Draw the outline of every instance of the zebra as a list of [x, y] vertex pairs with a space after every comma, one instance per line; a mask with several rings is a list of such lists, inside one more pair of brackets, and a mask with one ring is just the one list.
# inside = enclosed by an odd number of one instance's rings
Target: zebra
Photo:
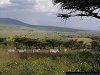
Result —
[[48, 52], [53, 53], [59, 53], [59, 50], [57, 49], [50, 49], [50, 51]]

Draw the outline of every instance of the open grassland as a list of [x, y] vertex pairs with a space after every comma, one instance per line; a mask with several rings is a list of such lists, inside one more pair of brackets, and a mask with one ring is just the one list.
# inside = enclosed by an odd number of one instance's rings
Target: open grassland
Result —
[[0, 49], [0, 64], [8, 62], [15, 59], [17, 60], [18, 59], [18, 55], [16, 53], [12, 53], [12, 54], [8, 52], [7, 51], [7, 50]]
[[100, 71], [100, 55], [99, 53], [83, 52], [85, 51], [81, 52], [73, 52], [75, 53], [70, 52], [63, 54], [58, 54], [42, 53], [37, 53], [33, 54], [29, 52], [21, 53], [16, 52], [14, 53], [8, 53], [7, 50], [4, 50], [0, 49], [0, 71], [1, 75], [65, 75], [65, 72], [83, 72], [90, 71], [88, 72], [95, 71]]
[[63, 41], [68, 41], [66, 40], [74, 39], [75, 41], [75, 39], [79, 41], [84, 41], [84, 43], [89, 44], [89, 42], [93, 41], [89, 38], [87, 38], [91, 35], [87, 36], [86, 37], [84, 33], [84, 35], [77, 34], [79, 33], [69, 32], [57, 32], [47, 31], [43, 31], [31, 29], [25, 29], [17, 28], [7, 27], [3, 28], [5, 27], [0, 27], [0, 37], [5, 37], [9, 39], [11, 39], [15, 37], [25, 37], [30, 38], [41, 39], [41, 40], [49, 38], [47, 39], [55, 39]]
[[[90, 34], [89, 36], [81, 35], [77, 33], [64, 32], [60, 32], [42, 31], [30, 29], [26, 29], [8, 28], [1, 28], [0, 31], [0, 47], [3, 47], [1, 48], [0, 49], [0, 75], [65, 75], [65, 72], [87, 72], [96, 71], [100, 71], [100, 37], [90, 38]], [[49, 52], [50, 48], [54, 48], [54, 47], [64, 48], [68, 48], [66, 52], [61, 52], [64, 50], [60, 50], [60, 53], [51, 53]], [[32, 53], [32, 51], [34, 47], [38, 47], [41, 48], [40, 52], [34, 53]], [[15, 46], [18, 47], [17, 51], [13, 52], [8, 52], [8, 49], [14, 49]], [[26, 52], [21, 52], [23, 53], [18, 52], [19, 49], [26, 49]], [[92, 42], [91, 47], [90, 46], [88, 47], [86, 46], [90, 45], [90, 42]], [[76, 40], [78, 41], [75, 41]], [[30, 44], [31, 43], [33, 44]]]

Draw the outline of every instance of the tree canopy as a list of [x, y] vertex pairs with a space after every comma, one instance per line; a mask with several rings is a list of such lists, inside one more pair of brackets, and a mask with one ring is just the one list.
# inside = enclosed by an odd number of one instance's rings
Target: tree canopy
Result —
[[88, 16], [93, 17], [99, 19], [100, 19], [100, 13], [99, 15], [100, 7], [100, 0], [53, 0], [54, 4], [59, 4], [60, 5], [60, 9], [64, 12], [60, 13], [58, 13], [58, 17], [62, 17], [62, 18], [66, 19], [70, 17], [81, 16], [86, 16], [90, 17]]

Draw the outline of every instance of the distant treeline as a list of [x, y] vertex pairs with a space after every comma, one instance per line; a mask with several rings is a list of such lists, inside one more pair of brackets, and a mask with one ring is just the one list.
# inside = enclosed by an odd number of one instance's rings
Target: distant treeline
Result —
[[87, 49], [100, 50], [100, 38], [98, 37], [92, 37], [90, 38], [94, 41], [90, 42], [90, 45], [85, 44], [84, 41], [79, 41], [71, 39], [72, 40], [62, 41], [54, 39], [43, 39], [45, 40], [35, 39], [23, 37], [16, 37], [11, 40], [7, 40], [7, 38], [0, 38], [0, 47], [3, 48], [1, 47], [6, 48], [12, 48], [16, 47], [18, 49], [26, 49], [24, 48], [29, 49], [34, 49], [32, 48], [39, 49], [37, 48], [43, 49], [47, 49], [54, 48], [52, 49], [57, 48], [60, 50], [65, 49], [63, 48], [72, 49]]

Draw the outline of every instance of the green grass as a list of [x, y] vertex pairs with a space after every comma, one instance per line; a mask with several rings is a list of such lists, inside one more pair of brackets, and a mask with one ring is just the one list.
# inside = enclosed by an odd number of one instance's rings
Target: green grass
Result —
[[[0, 73], [2, 73], [2, 75], [65, 75], [65, 72], [84, 72], [89, 71], [87, 72], [96, 71], [100, 71], [100, 52], [92, 51], [86, 52], [88, 51], [83, 52], [79, 52], [79, 50], [69, 50], [65, 53], [55, 54], [51, 54], [46, 50], [42, 50], [42, 52], [40, 53], [32, 54], [32, 52], [33, 51], [29, 50], [25, 53], [17, 53], [19, 52], [9, 53], [8, 54], [7, 49], [0, 49]], [[6, 40], [11, 40], [15, 37], [17, 36], [22, 37], [35, 38], [39, 38], [41, 40], [49, 38], [50, 39], [55, 39], [59, 40], [66, 41], [70, 39], [78, 39], [78, 41], [83, 41], [88, 44], [92, 41], [91, 39], [85, 36], [81, 36], [80, 34], [71, 33], [63, 32], [54, 32], [48, 31], [30, 30], [25, 29], [9, 28], [8, 27], [6, 28], [0, 27], [0, 37], [5, 37], [8, 39]]]
[[84, 41], [84, 43], [89, 44], [89, 42], [93, 41], [89, 38], [84, 36], [81, 36], [80, 34], [69, 32], [57, 32], [47, 31], [43, 31], [31, 29], [23, 29], [15, 27], [16, 28], [12, 27], [1, 27], [0, 25], [0, 37], [5, 37], [9, 39], [11, 39], [17, 36], [20, 37], [34, 38], [38, 39], [36, 38], [43, 40], [44, 39], [48, 39], [46, 38], [51, 39], [55, 39], [65, 41], [72, 39], [78, 39], [80, 41]]
[[[100, 58], [100, 54], [96, 53], [92, 54], [91, 52], [73, 52], [75, 53], [70, 52], [66, 54], [57, 54], [41, 53], [36, 54], [28, 53], [20, 53], [22, 54], [16, 53], [8, 53], [7, 50], [0, 50], [0, 72], [4, 73], [2, 74], [5, 75], [64, 75], [65, 72], [83, 72], [90, 71], [90, 72], [94, 70], [95, 71], [100, 71], [100, 62], [99, 64]], [[93, 70], [93, 66], [95, 66], [94, 68]]]

